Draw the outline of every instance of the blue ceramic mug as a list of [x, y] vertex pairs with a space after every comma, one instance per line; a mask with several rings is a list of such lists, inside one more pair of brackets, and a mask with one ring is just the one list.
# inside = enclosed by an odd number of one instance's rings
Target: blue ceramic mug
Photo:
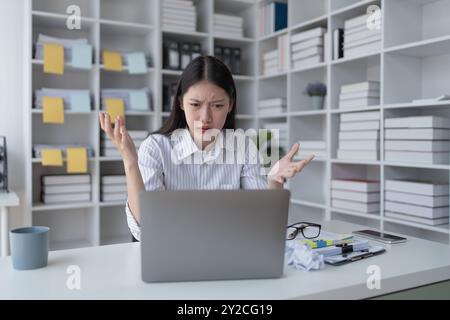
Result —
[[44, 226], [33, 226], [29, 227], [26, 227], [14, 229], [10, 231], [10, 238], [11, 256], [14, 269], [21, 270], [27, 270], [45, 267], [48, 262], [49, 240], [49, 228]]

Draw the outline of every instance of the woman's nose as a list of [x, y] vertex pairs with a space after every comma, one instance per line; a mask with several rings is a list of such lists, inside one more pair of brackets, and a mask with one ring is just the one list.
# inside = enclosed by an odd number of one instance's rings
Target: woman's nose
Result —
[[201, 109], [200, 116], [202, 122], [209, 122], [211, 119], [211, 107], [210, 109], [208, 105], [203, 105]]

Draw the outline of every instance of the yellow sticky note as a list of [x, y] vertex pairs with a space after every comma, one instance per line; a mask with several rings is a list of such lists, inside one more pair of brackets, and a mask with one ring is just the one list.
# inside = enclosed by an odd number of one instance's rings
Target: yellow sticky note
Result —
[[44, 72], [47, 73], [59, 74], [60, 75], [64, 73], [64, 49], [62, 45], [56, 44], [44, 43], [44, 51], [43, 49], [44, 57]]
[[105, 98], [106, 109], [106, 113], [110, 116], [112, 124], [113, 123], [115, 123], [116, 117], [119, 116], [124, 116], [124, 102], [122, 99], [108, 98], [106, 100]]
[[104, 67], [106, 70], [117, 71], [122, 71], [123, 69], [122, 61], [122, 57], [120, 53], [119, 52], [115, 52], [104, 50], [103, 53], [103, 63]]
[[41, 151], [42, 165], [45, 166], [62, 166], [63, 164], [62, 155], [62, 151], [58, 149], [42, 149]]
[[43, 122], [46, 123], [50, 123], [63, 124], [64, 122], [64, 106], [63, 99], [59, 97], [43, 97]]
[[67, 148], [67, 173], [87, 173], [87, 163], [88, 161], [87, 156], [87, 152], [86, 148], [81, 148], [77, 147], [77, 148], [73, 147], [75, 148]]

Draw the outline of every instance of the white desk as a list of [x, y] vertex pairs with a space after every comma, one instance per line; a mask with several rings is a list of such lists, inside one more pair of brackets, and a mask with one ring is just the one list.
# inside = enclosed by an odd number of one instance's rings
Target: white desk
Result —
[[0, 217], [1, 231], [0, 229], [1, 237], [0, 241], [1, 245], [0, 256], [3, 257], [8, 255], [8, 237], [9, 233], [8, 222], [8, 207], [17, 206], [19, 205], [19, 198], [15, 192], [10, 191], [9, 193], [0, 192]]
[[[324, 270], [307, 272], [286, 267], [284, 278], [276, 279], [228, 281], [161, 283], [148, 284], [141, 281], [140, 243], [133, 243], [51, 252], [49, 258], [49, 265], [45, 268], [28, 271], [14, 271], [9, 257], [0, 259], [0, 299], [133, 299], [300, 299], [304, 298], [317, 299], [357, 299], [380, 295], [450, 279], [450, 247], [445, 245], [409, 237], [408, 242], [387, 247], [387, 253], [339, 267], [326, 266]], [[68, 290], [65, 284], [69, 276], [66, 272], [69, 265], [78, 265], [81, 269], [81, 290]], [[381, 269], [381, 289], [369, 290], [365, 284], [369, 275], [365, 272], [370, 265], [378, 265]], [[334, 221], [323, 223], [324, 229], [336, 232], [348, 232], [360, 228], [360, 226]]]

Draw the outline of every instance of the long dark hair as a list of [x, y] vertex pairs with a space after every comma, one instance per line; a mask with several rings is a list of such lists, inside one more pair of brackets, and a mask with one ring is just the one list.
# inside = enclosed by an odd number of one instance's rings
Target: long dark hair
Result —
[[229, 96], [232, 109], [227, 116], [223, 129], [235, 129], [236, 99], [236, 90], [234, 81], [231, 73], [226, 65], [218, 59], [212, 56], [199, 56], [189, 63], [183, 72], [178, 82], [175, 96], [173, 102], [169, 118], [156, 133], [165, 135], [169, 135], [178, 128], [185, 128], [187, 124], [184, 112], [181, 108], [182, 99], [183, 95], [187, 92], [190, 87], [201, 81], [206, 80], [216, 85], [224, 90]]

